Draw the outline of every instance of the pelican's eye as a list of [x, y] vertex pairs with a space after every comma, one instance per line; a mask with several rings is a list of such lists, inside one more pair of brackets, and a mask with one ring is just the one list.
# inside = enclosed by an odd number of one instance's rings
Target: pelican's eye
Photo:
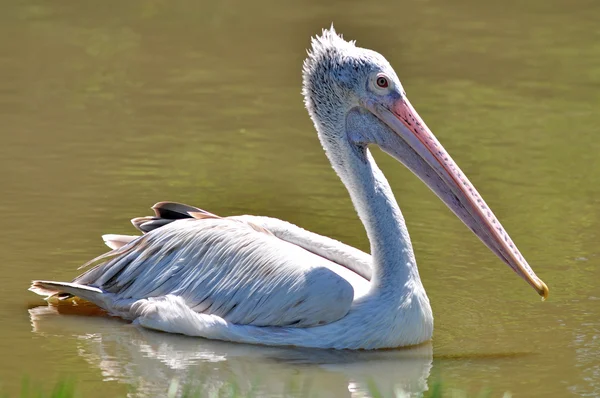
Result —
[[377, 77], [376, 82], [377, 86], [381, 88], [386, 88], [389, 86], [389, 82], [387, 78], [385, 76], [381, 76], [381, 75]]

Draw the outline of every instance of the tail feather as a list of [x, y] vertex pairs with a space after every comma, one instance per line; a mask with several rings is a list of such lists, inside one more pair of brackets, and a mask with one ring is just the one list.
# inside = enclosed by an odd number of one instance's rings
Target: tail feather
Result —
[[98, 288], [74, 283], [50, 281], [34, 280], [29, 290], [35, 293], [48, 298], [55, 296], [59, 296], [59, 298], [66, 298], [72, 296], [76, 296], [99, 305], [101, 305], [104, 301], [102, 297], [104, 291]]

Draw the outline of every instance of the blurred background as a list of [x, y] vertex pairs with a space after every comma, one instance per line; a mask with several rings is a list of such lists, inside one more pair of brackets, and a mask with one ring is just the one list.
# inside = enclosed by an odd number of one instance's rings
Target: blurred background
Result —
[[[214, 392], [233, 383], [258, 395], [369, 396], [370, 383], [386, 394], [394, 390], [417, 395], [438, 381], [472, 392], [489, 387], [496, 395], [509, 390], [516, 396], [600, 396], [600, 236], [600, 141], [598, 137], [600, 90], [600, 5], [596, 0], [542, 0], [490, 2], [457, 0], [287, 2], [275, 1], [65, 1], [0, 1], [0, 174], [2, 223], [0, 333], [0, 391], [17, 394], [25, 377], [47, 388], [60, 379], [73, 379], [83, 397], [164, 395], [170, 382]], [[78, 266], [106, 250], [99, 236], [105, 233], [135, 233], [128, 219], [150, 214], [149, 207], [162, 199], [190, 203], [220, 215], [257, 214], [278, 217], [368, 251], [368, 241], [345, 190], [327, 162], [302, 103], [300, 71], [311, 37], [332, 23], [347, 38], [384, 54], [395, 68], [413, 105], [491, 206], [540, 277], [550, 286], [550, 297], [545, 303], [477, 240], [419, 180], [378, 150], [373, 150], [405, 214], [423, 281], [431, 300], [436, 324], [433, 342], [417, 349], [374, 353], [320, 352], [235, 345], [145, 331], [111, 318], [57, 313], [27, 290], [31, 279], [71, 280]]]

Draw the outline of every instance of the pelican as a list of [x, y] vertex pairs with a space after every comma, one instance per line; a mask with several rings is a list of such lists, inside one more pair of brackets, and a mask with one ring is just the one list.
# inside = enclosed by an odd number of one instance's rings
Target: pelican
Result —
[[394, 70], [382, 55], [344, 40], [332, 27], [313, 39], [303, 67], [303, 93], [305, 105], [318, 133], [320, 141], [333, 168], [347, 189], [370, 242], [370, 255], [332, 239], [324, 237], [278, 219], [250, 215], [221, 217], [194, 207], [171, 202], [160, 202], [153, 207], [156, 216], [135, 218], [131, 222], [144, 233], [140, 236], [104, 235], [104, 241], [113, 250], [86, 264], [94, 266], [70, 282], [33, 281], [30, 291], [59, 300], [75, 296], [93, 303], [110, 313], [151, 329], [226, 341], [267, 345], [343, 349], [377, 349], [416, 345], [432, 339], [433, 317], [429, 301], [421, 281], [407, 227], [389, 184], [368, 149], [368, 145], [376, 145], [403, 164], [424, 182], [495, 254], [545, 299], [549, 288], [535, 274], [485, 202], [413, 108]]

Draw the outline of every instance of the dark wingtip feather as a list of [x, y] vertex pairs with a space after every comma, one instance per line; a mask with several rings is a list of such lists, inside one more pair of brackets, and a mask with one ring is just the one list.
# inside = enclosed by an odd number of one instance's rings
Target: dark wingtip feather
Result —
[[191, 218], [189, 214], [191, 212], [203, 212], [202, 210], [195, 207], [180, 203], [164, 201], [156, 203], [152, 208], [154, 211], [156, 216], [162, 218], [174, 220], [177, 219], [187, 218]]
[[175, 221], [175, 219], [169, 219], [157, 217], [147, 216], [149, 217], [138, 217], [131, 220], [131, 222], [134, 226], [134, 227], [143, 232], [146, 233]]
[[164, 201], [156, 203], [152, 208], [155, 212], [155, 216], [139, 217], [132, 219], [131, 221], [135, 228], [142, 232], [147, 233], [177, 220], [193, 218], [222, 218], [211, 213], [195, 207], [180, 203]]

